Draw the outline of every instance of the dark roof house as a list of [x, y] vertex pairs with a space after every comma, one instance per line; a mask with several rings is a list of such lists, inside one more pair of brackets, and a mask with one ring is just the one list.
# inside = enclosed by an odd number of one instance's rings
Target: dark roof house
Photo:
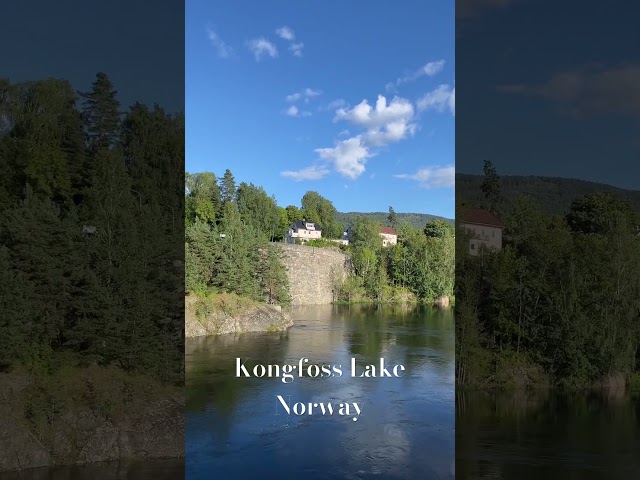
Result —
[[488, 211], [483, 209], [466, 209], [462, 211], [461, 223], [486, 226], [498, 228], [504, 228], [504, 224], [495, 215]]
[[294, 222], [293, 222], [290, 227], [294, 230], [307, 230], [307, 224], [309, 224], [313, 225], [313, 230], [317, 231], [321, 231], [321, 226], [313, 222], [307, 222], [303, 220], [299, 220]]
[[392, 228], [387, 226], [383, 226], [382, 228], [381, 226], [379, 233], [384, 234], [393, 235], [397, 236], [398, 235], [396, 231]]

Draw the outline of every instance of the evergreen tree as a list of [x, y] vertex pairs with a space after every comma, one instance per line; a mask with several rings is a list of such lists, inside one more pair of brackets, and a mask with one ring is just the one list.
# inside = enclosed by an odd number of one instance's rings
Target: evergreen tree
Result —
[[121, 123], [119, 108], [119, 102], [117, 99], [117, 92], [107, 74], [103, 72], [99, 72], [96, 76], [96, 80], [93, 82], [91, 90], [87, 92], [80, 92], [80, 95], [83, 100], [83, 118], [86, 128], [86, 133], [89, 149], [92, 153], [101, 148], [109, 148], [115, 145], [119, 138]]
[[495, 213], [499, 202], [501, 193], [500, 178], [492, 162], [488, 160], [484, 160], [484, 179], [481, 186], [481, 189], [488, 203], [488, 209], [493, 213]]
[[397, 216], [393, 208], [390, 205], [389, 210], [388, 221], [391, 227], [395, 229], [397, 226]]
[[235, 199], [236, 191], [236, 185], [234, 177], [230, 170], [226, 168], [224, 175], [220, 179], [220, 185], [221, 199], [223, 204], [230, 202]]

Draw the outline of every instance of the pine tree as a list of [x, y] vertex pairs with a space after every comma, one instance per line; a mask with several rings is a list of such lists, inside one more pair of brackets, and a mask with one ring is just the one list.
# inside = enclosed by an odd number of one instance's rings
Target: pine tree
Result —
[[121, 123], [119, 108], [119, 102], [117, 99], [117, 92], [114, 88], [112, 83], [106, 73], [100, 72], [96, 76], [96, 80], [93, 82], [91, 91], [85, 92], [78, 92], [83, 100], [83, 118], [85, 125], [87, 139], [90, 151], [94, 152], [99, 149], [113, 147], [119, 139]]
[[226, 169], [223, 177], [220, 178], [220, 185], [221, 199], [223, 204], [233, 201], [235, 199], [236, 191], [236, 186], [234, 177], [232, 173], [229, 169]]

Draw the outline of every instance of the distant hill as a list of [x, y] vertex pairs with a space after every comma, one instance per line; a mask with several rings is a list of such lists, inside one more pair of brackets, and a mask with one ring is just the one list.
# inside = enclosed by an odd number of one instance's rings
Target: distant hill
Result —
[[[388, 212], [350, 212], [346, 213], [338, 212], [336, 215], [336, 220], [347, 228], [353, 224], [357, 217], [366, 217], [384, 225], [388, 225]], [[396, 213], [398, 223], [406, 221], [415, 227], [421, 229], [425, 227], [426, 223], [437, 219], [447, 221], [453, 223], [454, 220], [428, 214], [410, 213]]]
[[[545, 212], [552, 214], [564, 214], [569, 210], [571, 203], [576, 197], [590, 193], [601, 192], [613, 193], [628, 201], [636, 210], [640, 211], [640, 191], [628, 190], [619, 188], [604, 184], [574, 179], [554, 177], [532, 176], [501, 176], [501, 192], [507, 208], [512, 200], [519, 194], [527, 194], [534, 198]], [[483, 206], [485, 199], [481, 190], [481, 185], [484, 177], [482, 175], [456, 174], [456, 199], [458, 203], [463, 202], [469, 205], [478, 206]]]

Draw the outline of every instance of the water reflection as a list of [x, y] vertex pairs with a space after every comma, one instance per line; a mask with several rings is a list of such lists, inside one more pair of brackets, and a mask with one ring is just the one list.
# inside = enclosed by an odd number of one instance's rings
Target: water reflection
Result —
[[456, 479], [533, 479], [544, 478], [548, 480], [582, 479], [587, 480], [640, 478], [640, 397], [628, 394], [609, 397], [598, 393], [583, 393], [571, 395], [561, 395], [546, 391], [531, 393], [486, 393], [458, 391], [456, 395]]
[[[453, 478], [454, 438], [454, 368], [453, 317], [449, 311], [368, 306], [313, 306], [294, 310], [295, 325], [285, 333], [231, 335], [189, 340], [186, 349], [187, 389], [187, 478], [245, 478], [366, 479]], [[342, 365], [343, 376], [330, 378], [296, 378], [291, 384], [284, 384], [279, 379], [235, 378], [235, 357], [250, 358], [245, 365], [297, 363], [304, 356], [312, 363], [328, 363]], [[276, 415], [276, 395], [292, 395], [292, 402], [358, 402], [363, 412], [355, 423], [350, 417], [309, 415], [300, 416]], [[403, 378], [349, 378], [351, 357], [360, 365], [377, 364], [382, 356], [388, 365], [403, 364], [406, 370]]]

